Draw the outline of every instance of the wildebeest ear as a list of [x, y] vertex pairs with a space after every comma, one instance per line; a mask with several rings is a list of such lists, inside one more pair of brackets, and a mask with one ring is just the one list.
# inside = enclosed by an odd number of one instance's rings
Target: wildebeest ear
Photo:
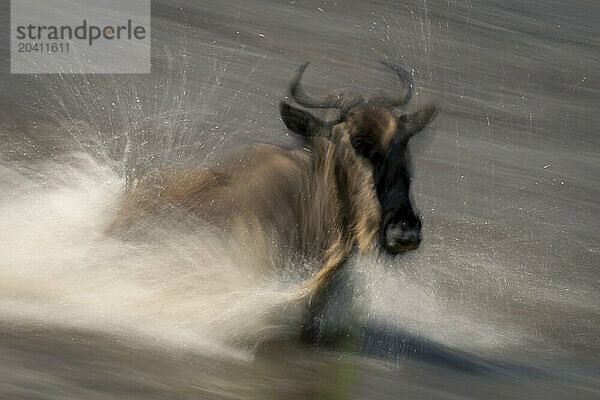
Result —
[[400, 131], [404, 134], [407, 139], [420, 131], [426, 127], [429, 122], [433, 119], [437, 112], [436, 106], [428, 106], [420, 110], [400, 116], [397, 120], [398, 127]]
[[322, 135], [322, 130], [327, 128], [329, 126], [325, 122], [309, 113], [309, 112], [293, 106], [283, 101], [280, 104], [280, 114], [284, 123], [290, 130], [299, 135], [307, 137]]

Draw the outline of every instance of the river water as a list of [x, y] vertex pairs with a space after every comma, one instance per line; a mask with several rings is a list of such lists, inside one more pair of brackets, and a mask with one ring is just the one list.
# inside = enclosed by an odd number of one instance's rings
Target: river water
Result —
[[[600, 6], [587, 1], [455, 1], [445, 0], [385, 1], [154, 0], [152, 7], [152, 75], [9, 75], [8, 57], [1, 57], [0, 111], [0, 399], [369, 399], [496, 398], [591, 399], [600, 397], [600, 204], [599, 128], [600, 124]], [[449, 367], [419, 357], [377, 358], [301, 345], [295, 338], [303, 313], [288, 303], [296, 267], [285, 277], [257, 272], [223, 250], [212, 233], [191, 233], [187, 226], [148, 225], [152, 241], [126, 241], [104, 235], [126, 182], [158, 167], [215, 163], [225, 155], [250, 143], [298, 144], [279, 120], [278, 107], [291, 73], [304, 61], [312, 61], [303, 81], [312, 94], [351, 85], [366, 93], [399, 88], [397, 81], [376, 61], [384, 59], [407, 67], [416, 81], [415, 104], [434, 103], [441, 109], [434, 124], [412, 142], [414, 168], [413, 197], [424, 219], [424, 240], [419, 250], [394, 260], [377, 257], [356, 262], [350, 275], [360, 294], [355, 312], [474, 358], [512, 365], [504, 373], [480, 374]], [[2, 51], [7, 54], [8, 32], [2, 30]], [[8, 26], [6, 9], [0, 18]]]

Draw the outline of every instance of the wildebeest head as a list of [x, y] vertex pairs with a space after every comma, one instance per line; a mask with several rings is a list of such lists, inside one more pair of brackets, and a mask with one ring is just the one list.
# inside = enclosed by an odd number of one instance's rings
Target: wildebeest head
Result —
[[340, 130], [349, 136], [353, 149], [371, 163], [377, 197], [381, 205], [380, 238], [382, 246], [390, 253], [396, 254], [415, 249], [419, 246], [421, 239], [421, 220], [413, 208], [409, 192], [411, 180], [410, 171], [410, 163], [407, 145], [409, 138], [423, 129], [435, 114], [435, 107], [429, 106], [417, 111], [398, 114], [397, 108], [406, 105], [412, 96], [413, 83], [411, 75], [402, 68], [384, 63], [396, 73], [404, 84], [401, 93], [394, 97], [383, 95], [374, 96], [366, 100], [359, 94], [347, 89], [337, 90], [320, 99], [315, 99], [307, 95], [300, 85], [301, 76], [309, 63], [302, 64], [290, 83], [289, 91], [291, 96], [299, 105], [309, 108], [339, 109], [339, 117], [332, 121], [324, 121], [307, 111], [283, 102], [279, 105], [281, 116], [286, 126], [294, 132], [305, 137], [323, 136], [331, 138], [333, 133]]

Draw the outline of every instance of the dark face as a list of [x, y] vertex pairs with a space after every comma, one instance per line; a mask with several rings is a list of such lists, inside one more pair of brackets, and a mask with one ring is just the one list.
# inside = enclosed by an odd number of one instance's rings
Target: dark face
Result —
[[418, 248], [421, 241], [421, 220], [413, 208], [410, 196], [410, 185], [411, 181], [409, 160], [406, 143], [393, 143], [384, 158], [374, 164], [374, 179], [377, 196], [382, 208], [382, 217], [380, 227], [380, 241], [384, 249], [390, 253], [397, 254]]
[[421, 220], [415, 211], [410, 196], [410, 185], [411, 181], [410, 162], [407, 145], [409, 137], [415, 134], [408, 129], [414, 129], [412, 120], [417, 113], [395, 118], [390, 110], [364, 105], [350, 111], [344, 123], [351, 136], [353, 148], [362, 156], [368, 159], [373, 167], [373, 175], [377, 197], [381, 205], [382, 215], [380, 226], [380, 241], [383, 248], [391, 254], [397, 254], [418, 248], [421, 241]]

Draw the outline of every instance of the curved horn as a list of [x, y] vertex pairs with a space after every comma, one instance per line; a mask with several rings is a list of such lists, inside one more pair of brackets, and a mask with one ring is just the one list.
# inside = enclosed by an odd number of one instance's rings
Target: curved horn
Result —
[[377, 99], [383, 104], [387, 106], [394, 107], [402, 106], [408, 103], [412, 97], [413, 93], [413, 89], [414, 83], [412, 76], [408, 71], [403, 68], [387, 62], [385, 61], [380, 61], [381, 64], [393, 70], [404, 84], [404, 88], [400, 94], [394, 97], [390, 96], [379, 96]]
[[326, 121], [314, 116], [307, 111], [291, 105], [283, 101], [280, 104], [280, 115], [284, 123], [290, 130], [299, 135], [306, 137], [327, 136], [332, 127], [340, 121], [335, 120], [333, 121]]
[[364, 101], [363, 97], [354, 93], [350, 90], [344, 89], [334, 91], [320, 99], [311, 98], [300, 85], [301, 76], [309, 65], [309, 62], [304, 62], [298, 69], [290, 81], [289, 90], [290, 96], [299, 104], [308, 108], [336, 108], [344, 110], [348, 110]]

